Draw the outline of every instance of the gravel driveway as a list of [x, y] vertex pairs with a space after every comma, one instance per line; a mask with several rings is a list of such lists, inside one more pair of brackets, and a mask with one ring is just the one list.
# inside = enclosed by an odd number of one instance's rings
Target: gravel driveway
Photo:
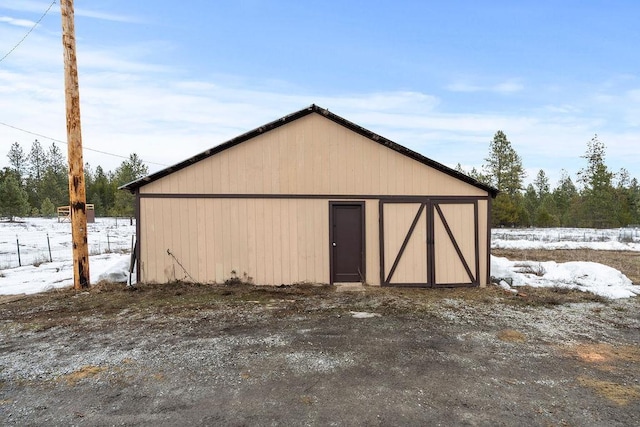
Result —
[[364, 288], [353, 292], [338, 292], [326, 286], [300, 286], [267, 289], [253, 286], [141, 285], [136, 292], [123, 290], [121, 286], [104, 284], [82, 294], [64, 290], [0, 303], [0, 425], [14, 425], [463, 425], [618, 426], [640, 425], [640, 302], [636, 299], [605, 301], [575, 292], [526, 289], [520, 297], [496, 289], [428, 290]]

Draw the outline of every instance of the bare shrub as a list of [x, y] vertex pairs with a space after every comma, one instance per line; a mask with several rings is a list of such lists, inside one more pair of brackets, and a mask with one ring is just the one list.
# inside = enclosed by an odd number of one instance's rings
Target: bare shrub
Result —
[[519, 272], [525, 274], [532, 274], [540, 277], [544, 276], [546, 272], [544, 268], [541, 263], [528, 263], [524, 264], [516, 264], [515, 267], [517, 267]]

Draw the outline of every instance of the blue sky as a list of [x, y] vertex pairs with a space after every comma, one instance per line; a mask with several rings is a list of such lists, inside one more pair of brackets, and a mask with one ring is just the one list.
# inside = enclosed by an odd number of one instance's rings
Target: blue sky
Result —
[[[614, 171], [624, 168], [640, 180], [640, 25], [640, 4], [636, 1], [358, 1], [172, 1], [136, 2], [117, 0], [95, 2], [75, 0], [83, 135], [84, 146], [126, 157], [134, 151], [148, 162], [151, 171], [177, 162], [263, 124], [314, 103], [448, 166], [481, 167], [495, 131], [503, 130], [522, 159], [530, 182], [540, 168], [546, 170], [554, 187], [563, 167], [574, 177], [586, 163], [581, 157], [595, 133], [607, 148], [607, 165]], [[55, 139], [66, 140], [60, 14], [57, 2], [30, 35], [0, 63], [0, 122]], [[0, 58], [16, 45], [50, 5], [48, 0], [0, 0]], [[15, 140], [27, 150], [36, 136], [0, 124], [0, 166], [7, 166], [6, 152]], [[123, 159], [88, 150], [84, 157], [91, 165], [113, 170]], [[36, 137], [46, 146], [52, 140]]]

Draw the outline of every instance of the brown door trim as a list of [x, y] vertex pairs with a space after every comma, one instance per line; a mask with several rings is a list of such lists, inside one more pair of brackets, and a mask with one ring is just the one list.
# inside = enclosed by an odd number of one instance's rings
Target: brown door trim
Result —
[[[432, 286], [432, 281], [428, 278], [432, 268], [432, 264], [428, 246], [425, 261], [427, 265], [427, 282], [407, 283], [391, 283], [392, 278], [409, 241], [413, 234], [423, 212], [426, 210], [427, 232], [427, 239], [429, 239], [429, 210], [428, 212], [429, 199], [422, 197], [418, 199], [413, 198], [393, 198], [381, 199], [379, 202], [379, 238], [380, 260], [380, 280], [381, 286], [420, 287], [428, 287]], [[384, 233], [384, 204], [398, 204], [405, 203], [415, 204], [420, 203], [418, 210], [406, 235], [399, 251], [395, 258], [388, 275], [385, 275], [385, 252], [384, 248], [385, 244]]]
[[357, 201], [341, 202], [329, 201], [329, 240], [330, 280], [332, 286], [335, 282], [339, 282], [342, 280], [336, 280], [337, 276], [335, 255], [338, 249], [334, 244], [339, 236], [335, 236], [336, 220], [335, 210], [341, 208], [350, 208], [357, 207], [360, 211], [360, 253], [360, 260], [358, 268], [358, 281], [366, 282], [366, 244], [365, 237], [366, 233], [365, 226], [366, 221], [365, 208], [365, 201]]
[[[434, 206], [437, 213], [454, 248], [471, 282], [474, 283], [474, 276], [463, 254], [451, 229], [439, 204], [435, 203], [434, 202]], [[479, 257], [475, 256], [476, 260]]]
[[[478, 212], [478, 200], [483, 200], [482, 197], [475, 198], [471, 197], [428, 197], [412, 198], [387, 198], [379, 200], [379, 238], [380, 260], [380, 282], [382, 286], [441, 287], [478, 286], [480, 282], [480, 260]], [[426, 251], [427, 257], [425, 261], [427, 265], [427, 283], [391, 283], [392, 277], [411, 236], [422, 213], [426, 207], [427, 234]], [[384, 247], [385, 243], [384, 228], [384, 204], [415, 203], [421, 203], [420, 207], [398, 253], [395, 258], [388, 275], [385, 275], [385, 264]], [[436, 216], [440, 218], [449, 238], [453, 245], [460, 259], [471, 282], [438, 284], [436, 278], [435, 251], [436, 247], [435, 236], [435, 220]], [[457, 242], [441, 208], [440, 204], [472, 204], [474, 211], [473, 215], [474, 227], [474, 265], [470, 266], [463, 254]]]
[[407, 234], [404, 239], [400, 249], [389, 272], [389, 273], [384, 282], [385, 283], [390, 284], [392, 278], [409, 241], [412, 235], [425, 207], [424, 203], [420, 204], [420, 205], [416, 215], [409, 229]]
[[[430, 212], [432, 213], [430, 224], [433, 234], [435, 231], [435, 213], [439, 216], [450, 240], [469, 278], [470, 282], [464, 283], [454, 283], [440, 284], [436, 283], [435, 273], [435, 236], [432, 234], [431, 244], [432, 243], [431, 249], [433, 254], [433, 277], [431, 282], [433, 286], [449, 287], [462, 286], [479, 286], [480, 282], [480, 252], [479, 247], [478, 200], [473, 200], [463, 199], [457, 200], [453, 199], [445, 200], [438, 198], [433, 198], [431, 202]], [[458, 244], [440, 206], [443, 204], [472, 204], [474, 211], [473, 215], [474, 227], [474, 266], [475, 274], [473, 273]], [[488, 252], [487, 257], [490, 257]]]

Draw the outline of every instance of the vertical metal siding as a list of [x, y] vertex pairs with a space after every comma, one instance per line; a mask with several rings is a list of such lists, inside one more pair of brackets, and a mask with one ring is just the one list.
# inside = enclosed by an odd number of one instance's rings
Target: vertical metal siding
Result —
[[317, 115], [313, 114], [221, 152], [142, 187], [140, 193], [237, 194], [331, 194], [431, 195], [485, 196], [487, 192], [413, 160]]
[[[276, 284], [309, 281], [328, 283], [329, 275], [328, 246], [326, 200], [242, 199], [158, 199], [142, 198], [141, 203], [141, 213], [145, 219], [141, 224], [141, 260], [143, 281], [166, 282], [177, 280], [220, 283], [232, 277], [233, 270], [239, 278], [252, 277], [254, 282], [262, 284]], [[166, 253], [168, 249], [176, 259]]]

